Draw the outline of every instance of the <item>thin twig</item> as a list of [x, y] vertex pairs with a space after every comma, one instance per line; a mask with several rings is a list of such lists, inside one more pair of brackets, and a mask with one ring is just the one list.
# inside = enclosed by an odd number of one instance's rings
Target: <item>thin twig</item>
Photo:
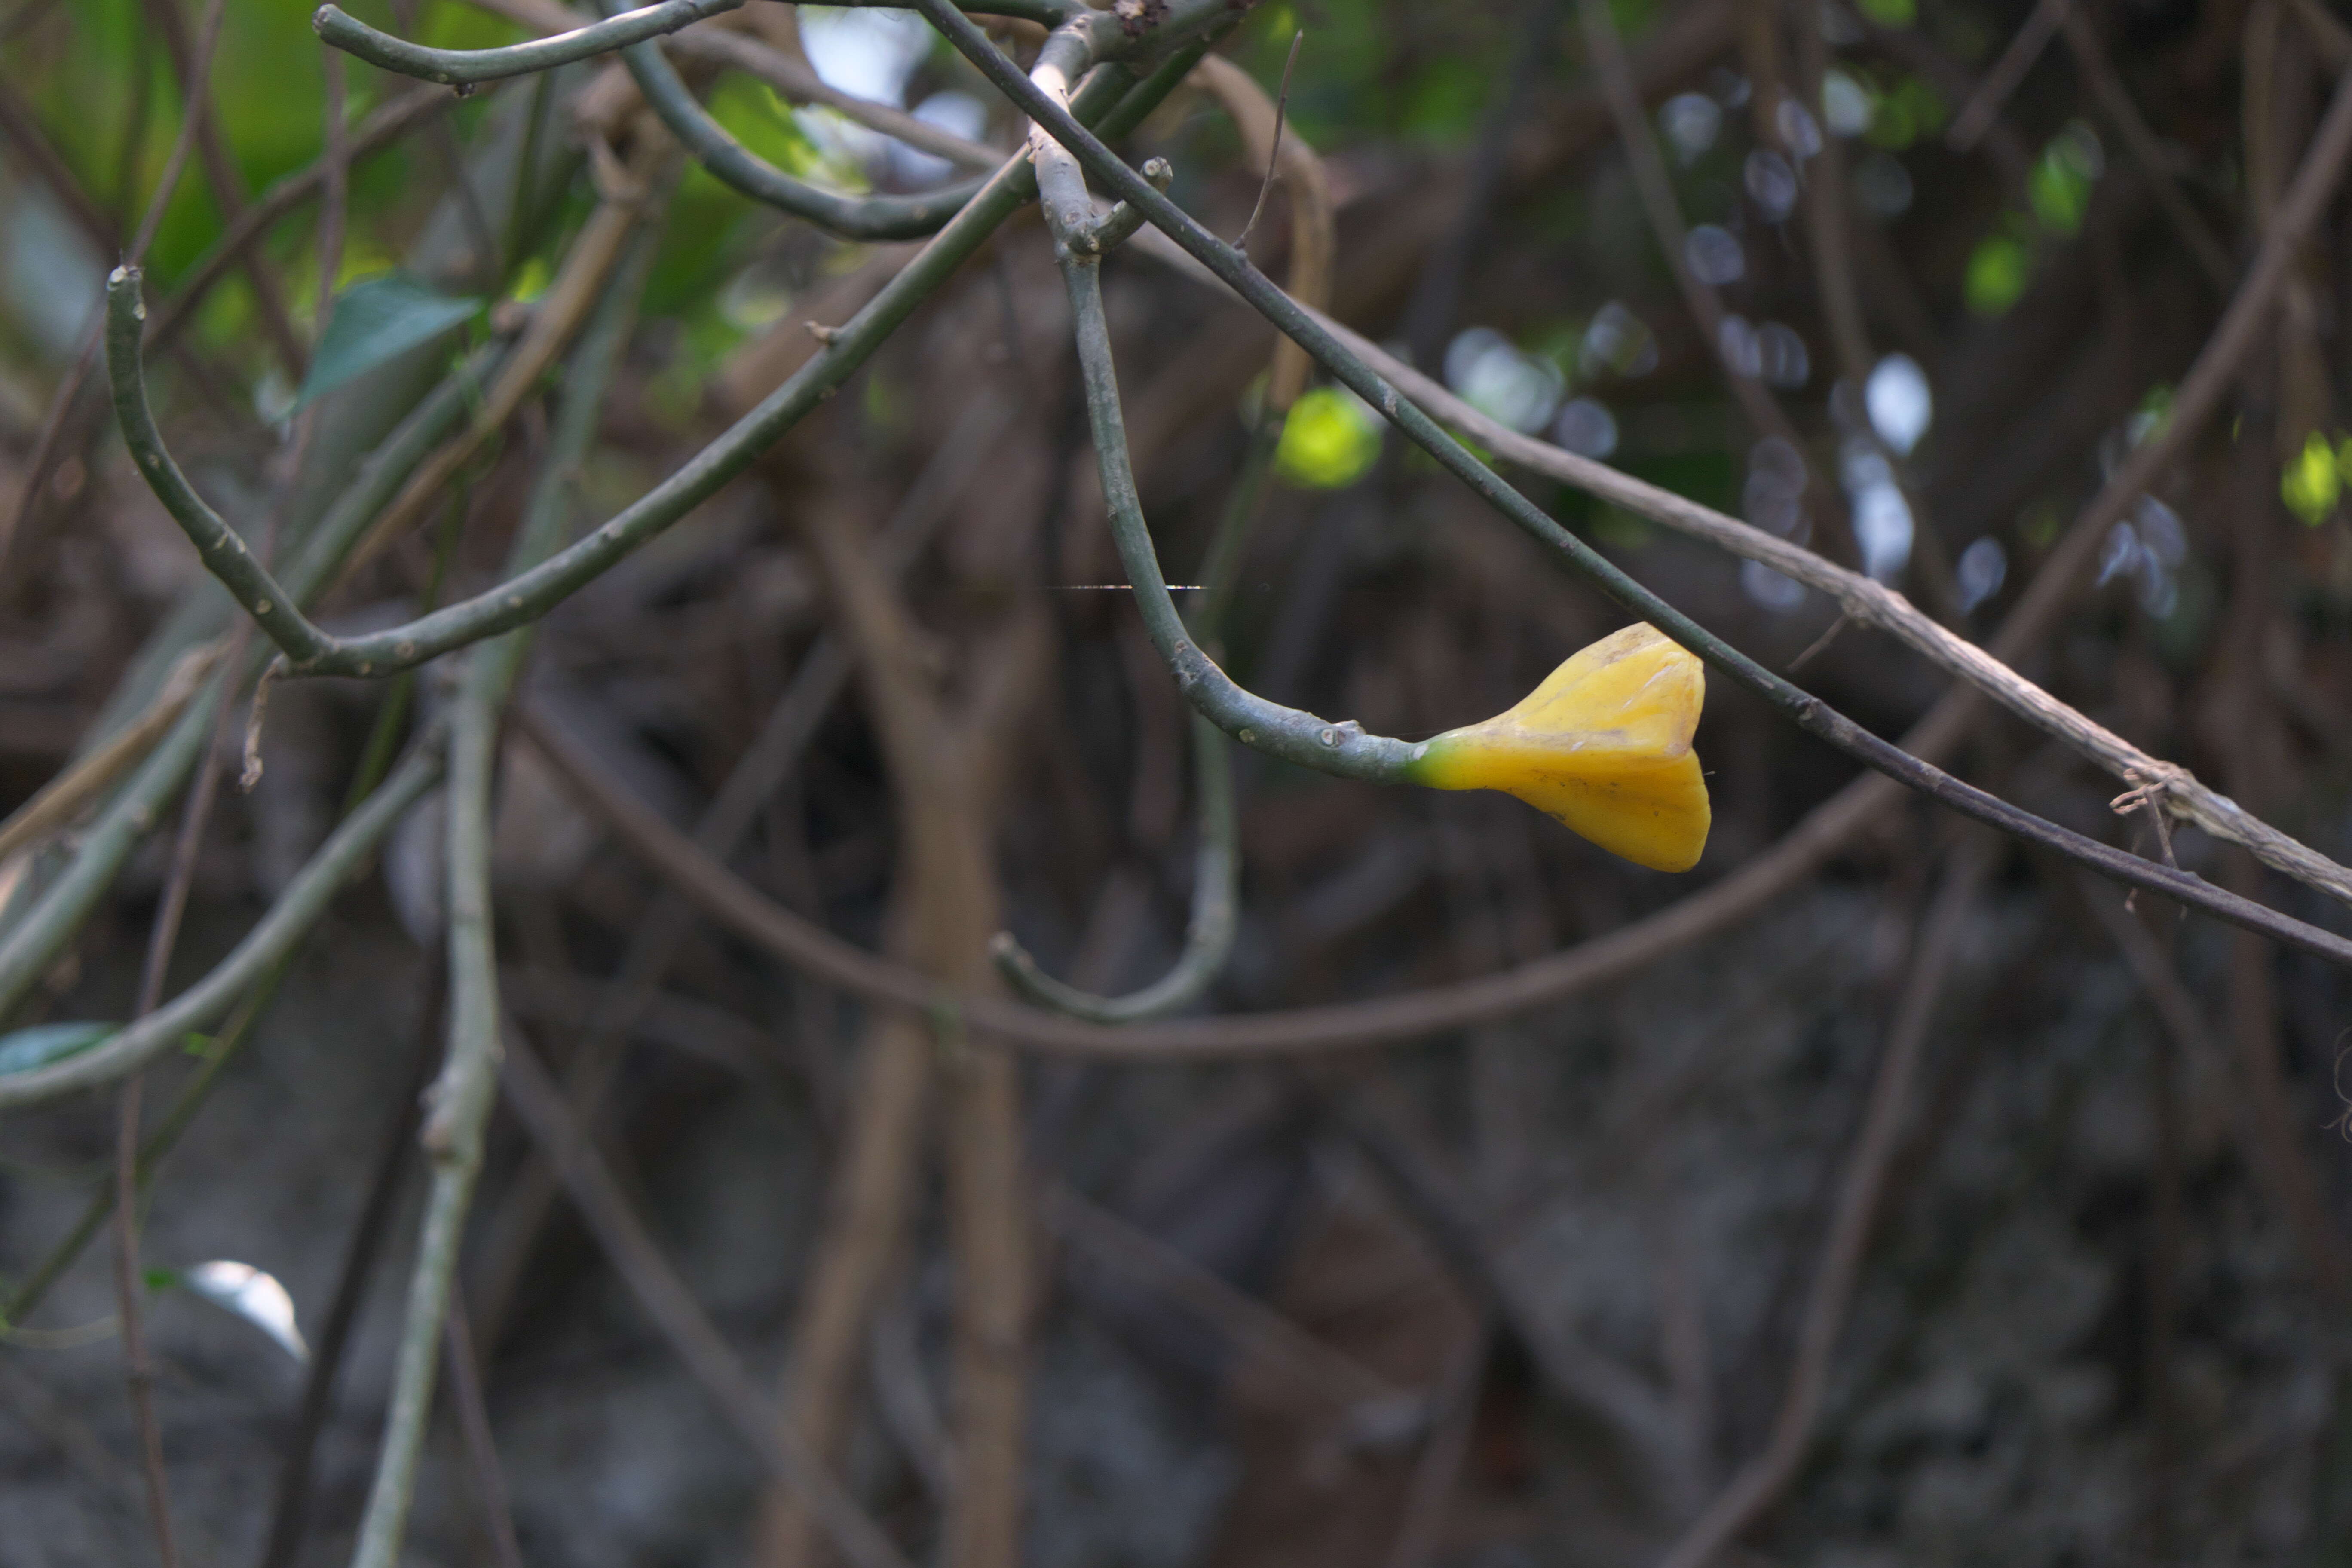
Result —
[[2140, 113], [2100, 44], [2095, 23], [2079, 7], [2067, 6], [2062, 26], [2093, 97], [2115, 125], [2186, 249], [2219, 293], [2227, 298], [2236, 280], [2228, 255], [2202, 217], [2188, 201], [2153, 131]]
[[[160, 1425], [152, 1398], [152, 1373], [141, 1307], [144, 1289], [138, 1243], [139, 1165], [143, 1076], [134, 1072], [124, 1082], [119, 1095], [116, 1142], [114, 1233], [118, 1316], [127, 1379], [138, 1434], [146, 1502], [163, 1568], [177, 1568], [180, 1557], [173, 1526]], [[132, 1020], [145, 1018], [158, 1007], [193, 884], [198, 850], [217, 794], [218, 770], [213, 760], [229, 719], [228, 688], [220, 685], [213, 705], [210, 744], [184, 811], [163, 896], [152, 922]], [[229, 660], [241, 654], [249, 628], [242, 625], [230, 640]]]
[[[135, 268], [150, 247], [184, 171], [210, 100], [209, 73], [226, 0], [211, 0], [201, 26], [201, 37], [181, 124], [161, 176], [135, 233], [122, 255], [122, 265]], [[26, 466], [24, 485], [16, 510], [0, 539], [0, 563], [5, 563], [11, 544], [30, 519], [62, 451], [72, 408], [95, 362], [103, 331], [103, 312], [92, 320], [71, 369], [54, 394], [32, 456]], [[12, 123], [5, 127], [22, 142], [28, 131]], [[0, 112], [5, 112], [11, 96], [0, 89]]]
[[1441, 1410], [1413, 1468], [1402, 1516], [1383, 1568], [1424, 1568], [1438, 1558], [1451, 1502], [1461, 1484], [1461, 1473], [1475, 1426], [1482, 1383], [1495, 1339], [1492, 1320], [1484, 1320], [1462, 1345], [1444, 1374], [1433, 1399]]
[[[1315, 149], [1293, 130], [1281, 132], [1277, 108], [1251, 74], [1225, 57], [1211, 55], [1202, 59], [1194, 78], [1202, 88], [1218, 100], [1254, 153], [1262, 150], [1268, 167], [1281, 167], [1291, 219], [1286, 289], [1294, 298], [1318, 307], [1328, 306], [1333, 285], [1336, 210], [1329, 176]], [[1313, 364], [1297, 344], [1277, 337], [1265, 395], [1265, 413], [1277, 418], [1296, 402], [1311, 375]], [[1141, 224], [1141, 215], [1129, 206], [1133, 224]]]
[[[326, 190], [332, 161], [324, 155], [318, 162], [271, 184], [233, 221], [179, 279], [176, 291], [152, 310], [147, 329], [146, 347], [158, 353], [173, 342], [217, 281], [278, 222]], [[367, 114], [348, 134], [345, 164], [381, 151], [425, 121], [447, 112], [455, 101], [451, 95], [437, 89], [421, 88], [385, 100]]]
[[1192, 1259], [1180, 1251], [1086, 1199], [1071, 1188], [1057, 1184], [1045, 1190], [1044, 1205], [1049, 1226], [1103, 1262], [1146, 1283], [1260, 1359], [1310, 1396], [1341, 1413], [1360, 1412], [1368, 1424], [1390, 1418], [1398, 1408], [1416, 1403], [1414, 1395]]
[[446, 1320], [445, 1349], [462, 1435], [498, 1568], [524, 1568], [513, 1522], [508, 1490], [490, 1427], [478, 1364], [465, 1308], [455, 1302]]
[[317, 1442], [331, 1411], [336, 1381], [365, 1300], [367, 1287], [388, 1231], [421, 1111], [419, 1101], [436, 1058], [446, 988], [445, 954], [436, 948], [428, 952], [410, 1079], [395, 1099], [390, 1132], [375, 1163], [367, 1192], [347, 1243], [332, 1297], [317, 1339], [300, 1401], [280, 1467], [268, 1533], [259, 1568], [290, 1568], [299, 1554], [307, 1519]]
[[1263, 211], [1277, 174], [1290, 82], [1304, 38], [1304, 28], [1297, 30], [1288, 53], [1275, 106], [1274, 119], [1263, 180], [1250, 216], [1234, 243], [1236, 249], [1246, 254], [1250, 237]]
[[[1855, 274], [1851, 236], [1846, 150], [1843, 139], [1833, 132], [1822, 137], [1817, 166], [1806, 182], [1803, 202], [1818, 292], [1843, 376], [1858, 403], [1878, 362], [1869, 338]], [[1935, 617], [1948, 626], [1961, 626], [1963, 616], [1946, 545], [1902, 457], [1888, 445], [1865, 410], [1854, 428], [1882, 460], [1902, 497], [1913, 524], [1909, 559], [1910, 579], [1921, 588]], [[1828, 45], [1804, 0], [1793, 0], [1790, 10], [1799, 37], [1799, 59], [1806, 109], [1822, 113]]]
[[[144, 0], [148, 15], [162, 32], [171, 61], [195, 125], [196, 147], [216, 205], [225, 218], [233, 223], [248, 205], [249, 197], [221, 131], [209, 77], [226, 7], [215, 6], [205, 13], [197, 41], [188, 38], [179, 0]], [[238, 261], [250, 287], [261, 325], [289, 378], [298, 385], [304, 374], [307, 355], [292, 323], [278, 275], [265, 254], [247, 249]]]
[[[2352, 1271], [2309, 1159], [2301, 1152], [2294, 1127], [2285, 1117], [2267, 1115], [2263, 1095], [2249, 1086], [2233, 1118], [2246, 1160], [2284, 1218], [2323, 1296], [2336, 1311], [2352, 1305]], [[2229, 1058], [2221, 1036], [2179, 977], [2178, 970], [2137, 917], [2123, 908], [2107, 889], [2077, 879], [2075, 889], [2123, 955], [2151, 1010], [2185, 1060], [2215, 1063]]]
[[2072, 0], [2041, 0], [1979, 83], [1974, 95], [1964, 104], [1947, 132], [1946, 142], [1954, 152], [1966, 153], [1975, 146], [1999, 116], [2000, 110], [2039, 58], [2072, 5]]
[[143, 757], [176, 722], [228, 649], [227, 638], [190, 650], [175, 661], [156, 695], [131, 723], [55, 778], [0, 824], [0, 858], [62, 827], [85, 805]]

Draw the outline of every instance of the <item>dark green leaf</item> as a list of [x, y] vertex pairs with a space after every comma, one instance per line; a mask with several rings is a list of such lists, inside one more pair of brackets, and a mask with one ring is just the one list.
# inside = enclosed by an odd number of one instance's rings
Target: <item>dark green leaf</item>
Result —
[[357, 282], [337, 296], [325, 336], [313, 357], [297, 407], [457, 327], [483, 308], [482, 300], [445, 295], [417, 279], [395, 272]]

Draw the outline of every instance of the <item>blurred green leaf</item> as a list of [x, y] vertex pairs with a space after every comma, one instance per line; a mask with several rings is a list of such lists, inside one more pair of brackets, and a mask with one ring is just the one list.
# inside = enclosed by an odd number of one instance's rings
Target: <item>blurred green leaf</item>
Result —
[[1289, 411], [1276, 450], [1277, 471], [1291, 483], [1312, 489], [1342, 489], [1361, 478], [1378, 458], [1381, 439], [1380, 423], [1370, 410], [1351, 394], [1341, 389], [1318, 388], [1304, 394]]
[[110, 1022], [74, 1021], [30, 1026], [0, 1037], [0, 1075], [27, 1072], [88, 1049], [113, 1036], [121, 1026]]
[[2281, 500], [2306, 526], [2316, 527], [2333, 514], [2343, 490], [2335, 451], [2326, 437], [2315, 431], [2309, 433], [2300, 452], [2284, 466], [2281, 481]]
[[1857, 7], [1866, 18], [1882, 26], [1893, 27], [1908, 27], [1917, 19], [1915, 0], [1857, 0]]
[[2036, 216], [2048, 229], [2070, 237], [2079, 231], [2087, 209], [2094, 183], [2104, 170], [2104, 154], [2095, 137], [2086, 126], [2076, 123], [2050, 141], [2028, 174], [2028, 198]]
[[2020, 299], [2027, 287], [2031, 270], [2031, 251], [2022, 241], [2009, 236], [1993, 236], [1979, 243], [1969, 258], [1964, 283], [1964, 300], [1970, 311], [1984, 318], [2004, 315]]
[[481, 299], [446, 296], [420, 280], [396, 271], [356, 284], [338, 294], [327, 332], [314, 355], [296, 407], [458, 327], [484, 308]]
[[1880, 81], [1873, 117], [1864, 140], [1885, 150], [1900, 152], [1940, 130], [1948, 116], [1948, 105], [1932, 86], [1916, 75], [1903, 75], [1889, 82]]

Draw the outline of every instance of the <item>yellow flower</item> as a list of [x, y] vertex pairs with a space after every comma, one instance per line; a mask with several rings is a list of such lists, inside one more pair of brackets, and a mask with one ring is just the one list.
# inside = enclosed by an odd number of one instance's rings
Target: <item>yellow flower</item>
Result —
[[1691, 742], [1704, 699], [1704, 674], [1698, 659], [1646, 624], [1637, 624], [1605, 637], [1570, 658], [1518, 705], [1490, 720], [1437, 736], [1423, 745], [1406, 775], [1413, 782], [1440, 789], [1494, 789], [1515, 795], [1612, 853], [1650, 868], [1683, 872], [1698, 861], [1712, 818], [1705, 782]]

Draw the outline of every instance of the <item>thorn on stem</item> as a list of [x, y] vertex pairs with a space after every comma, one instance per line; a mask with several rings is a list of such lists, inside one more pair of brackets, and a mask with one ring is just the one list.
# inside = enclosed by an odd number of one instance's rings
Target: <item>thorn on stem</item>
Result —
[[808, 333], [821, 344], [829, 347], [834, 344], [840, 335], [842, 328], [822, 324], [811, 319], [803, 323]]

